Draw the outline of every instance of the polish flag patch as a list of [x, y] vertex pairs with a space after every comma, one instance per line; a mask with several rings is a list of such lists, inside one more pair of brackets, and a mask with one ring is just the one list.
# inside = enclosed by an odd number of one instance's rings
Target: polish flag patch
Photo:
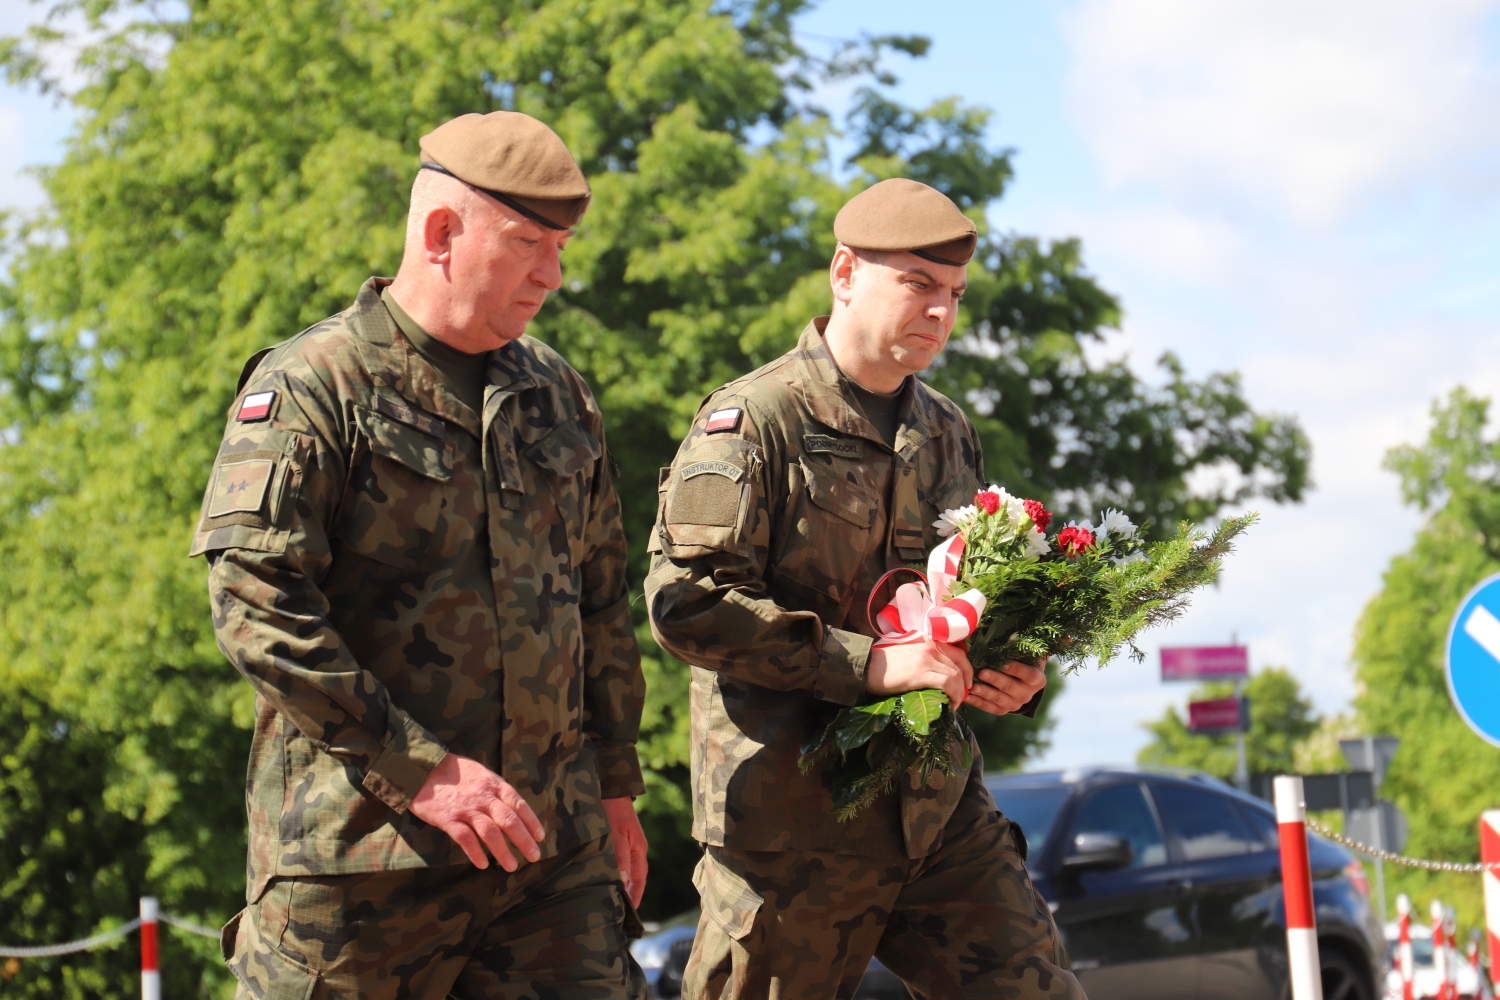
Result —
[[707, 434], [735, 431], [740, 423], [742, 411], [740, 408], [728, 408], [711, 412], [704, 428]]
[[252, 422], [264, 420], [268, 418], [275, 396], [275, 390], [257, 393], [245, 397], [237, 416], [238, 422]]

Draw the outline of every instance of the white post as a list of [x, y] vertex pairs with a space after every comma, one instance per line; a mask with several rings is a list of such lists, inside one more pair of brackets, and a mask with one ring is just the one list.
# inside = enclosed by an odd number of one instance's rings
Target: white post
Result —
[[140, 928], [141, 962], [142, 1000], [161, 1000], [160, 975], [158, 965], [158, 924], [159, 910], [157, 898], [147, 896], [140, 899], [140, 917], [142, 922]]
[[1243, 692], [1243, 682], [1237, 678], [1234, 683], [1234, 690], [1236, 699], [1239, 704], [1240, 717], [1241, 723], [1236, 738], [1236, 785], [1242, 792], [1249, 792], [1249, 776], [1247, 763]]
[[1280, 840], [1284, 907], [1292, 1000], [1323, 1000], [1305, 813], [1305, 803], [1302, 777], [1281, 775], [1274, 778], [1274, 801]]
[[1409, 896], [1404, 893], [1397, 895], [1396, 904], [1399, 921], [1398, 959], [1403, 987], [1402, 1000], [1414, 1000], [1414, 957], [1410, 934], [1411, 912], [1411, 904]]

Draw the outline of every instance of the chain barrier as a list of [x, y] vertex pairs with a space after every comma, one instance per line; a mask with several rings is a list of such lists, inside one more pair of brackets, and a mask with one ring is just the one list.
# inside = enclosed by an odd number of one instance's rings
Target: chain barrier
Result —
[[160, 914], [161, 922], [167, 923], [190, 933], [215, 940], [220, 940], [220, 931], [177, 917], [167, 914]]
[[0, 946], [0, 957], [9, 958], [26, 958], [49, 957], [87, 950], [109, 941], [126, 935], [136, 930], [143, 922], [137, 918], [121, 926], [84, 939], [60, 944], [30, 947], [16, 947]]
[[1404, 866], [1431, 871], [1469, 874], [1500, 869], [1500, 862], [1482, 863], [1463, 863], [1436, 861], [1411, 858], [1377, 848], [1351, 839], [1309, 818], [1306, 822], [1306, 826], [1320, 835], [1366, 856]]
[[[0, 958], [30, 958], [53, 957], [88, 950], [131, 933], [138, 929], [142, 923], [141, 918], [136, 918], [118, 927], [80, 940], [58, 944], [29, 947], [15, 947], [0, 945]], [[162, 914], [159, 920], [193, 934], [217, 940], [220, 936], [218, 931], [179, 917]]]

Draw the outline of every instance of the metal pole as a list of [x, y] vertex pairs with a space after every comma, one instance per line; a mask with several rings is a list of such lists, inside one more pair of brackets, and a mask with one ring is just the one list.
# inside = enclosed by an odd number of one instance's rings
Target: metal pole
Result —
[[158, 918], [159, 914], [158, 899], [149, 896], [140, 898], [140, 932], [142, 1000], [161, 1000], [160, 974], [158, 964]]
[[1235, 696], [1240, 706], [1241, 720], [1241, 725], [1236, 737], [1236, 785], [1241, 791], [1249, 793], [1249, 779], [1246, 752], [1246, 737], [1244, 721], [1244, 707], [1242, 691], [1242, 683], [1241, 679], [1236, 679], [1234, 685]]
[[1274, 802], [1279, 832], [1285, 919], [1292, 1000], [1323, 1000], [1308, 843], [1302, 777], [1281, 775], [1274, 779]]

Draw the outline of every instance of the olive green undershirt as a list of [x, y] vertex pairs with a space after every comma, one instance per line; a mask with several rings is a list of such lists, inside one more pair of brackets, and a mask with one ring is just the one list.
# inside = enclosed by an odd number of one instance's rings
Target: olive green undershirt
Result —
[[450, 391], [477, 414], [482, 413], [484, 388], [487, 382], [488, 353], [470, 354], [458, 350], [433, 337], [411, 318], [390, 293], [390, 288], [382, 289], [381, 298], [396, 324], [418, 353], [436, 369]]
[[901, 397], [905, 387], [905, 382], [893, 393], [887, 395], [873, 392], [862, 387], [844, 375], [843, 381], [865, 416], [874, 427], [888, 446], [894, 448], [895, 439], [899, 426], [899, 413]]

